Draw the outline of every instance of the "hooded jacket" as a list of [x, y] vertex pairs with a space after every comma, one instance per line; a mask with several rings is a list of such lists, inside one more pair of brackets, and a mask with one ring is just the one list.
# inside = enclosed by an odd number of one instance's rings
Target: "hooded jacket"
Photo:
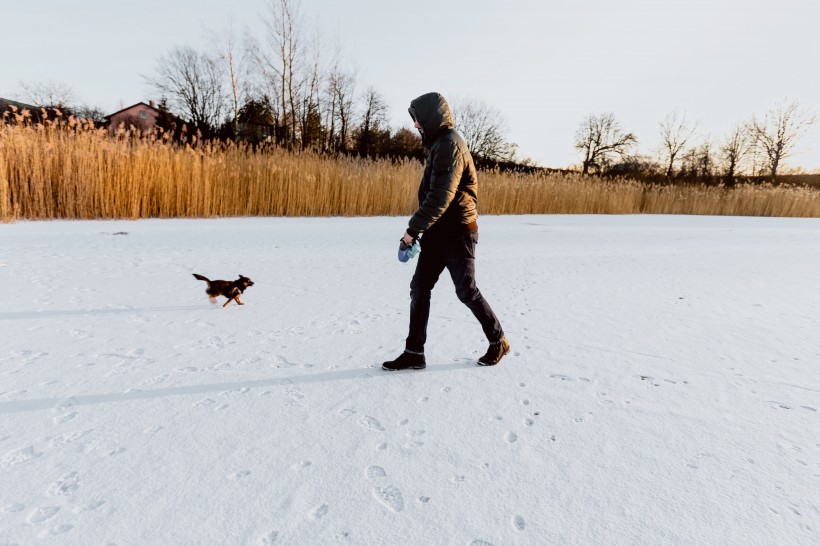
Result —
[[463, 137], [455, 130], [450, 109], [445, 99], [439, 93], [429, 93], [412, 100], [409, 110], [410, 116], [422, 126], [422, 143], [429, 149], [418, 194], [419, 208], [409, 220], [408, 233], [414, 237], [426, 232], [426, 237], [458, 237], [472, 231], [477, 231], [477, 175], [473, 160]]

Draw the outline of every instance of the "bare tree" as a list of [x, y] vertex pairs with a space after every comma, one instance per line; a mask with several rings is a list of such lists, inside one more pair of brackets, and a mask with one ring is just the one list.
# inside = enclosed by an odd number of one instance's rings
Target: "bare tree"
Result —
[[321, 87], [323, 78], [322, 69], [321, 54], [324, 49], [322, 43], [322, 34], [317, 27], [314, 32], [309, 54], [310, 63], [307, 67], [304, 89], [301, 100], [301, 113], [300, 124], [301, 142], [303, 148], [321, 147], [321, 143], [323, 139], [323, 116]]
[[772, 179], [775, 179], [778, 168], [783, 160], [793, 154], [795, 145], [817, 118], [807, 109], [802, 108], [796, 100], [785, 100], [766, 112], [762, 118], [754, 117], [751, 123], [751, 128], [756, 145], [762, 152]]
[[301, 118], [298, 108], [302, 104], [298, 98], [303, 84], [299, 68], [302, 53], [301, 42], [301, 20], [299, 16], [299, 0], [270, 0], [268, 6], [268, 17], [265, 22], [267, 49], [256, 48], [256, 55], [258, 63], [268, 82], [276, 81], [278, 86], [276, 95], [279, 100], [279, 114], [284, 132], [281, 140], [292, 145], [296, 143], [298, 138], [298, 125]]
[[227, 95], [218, 60], [212, 56], [197, 51], [189, 47], [176, 47], [158, 60], [157, 73], [154, 77], [146, 78], [147, 82], [161, 94], [167, 96], [173, 109], [184, 118], [188, 119], [196, 128], [207, 134], [212, 133], [222, 122]]
[[386, 119], [387, 104], [383, 97], [372, 85], [364, 94], [362, 98], [363, 105], [361, 123], [359, 129], [359, 153], [363, 156], [367, 156], [371, 150], [374, 130], [376, 130], [385, 123]]
[[71, 108], [76, 100], [75, 94], [72, 88], [66, 84], [49, 80], [50, 81], [28, 82], [20, 82], [20, 86], [26, 98], [26, 100], [39, 107], [50, 108]]
[[673, 173], [675, 163], [691, 138], [694, 134], [697, 128], [697, 123], [691, 125], [687, 122], [685, 113], [681, 114], [677, 111], [672, 111], [660, 124], [661, 148], [664, 161], [666, 165], [666, 176], [671, 177]]
[[455, 98], [453, 102], [453, 112], [455, 126], [465, 139], [472, 154], [491, 161], [513, 161], [518, 146], [507, 139], [506, 135], [507, 129], [506, 122], [499, 110], [489, 106], [482, 101]]
[[622, 130], [613, 113], [605, 113], [598, 115], [590, 115], [580, 125], [575, 136], [575, 148], [584, 155], [583, 164], [583, 173], [588, 174], [590, 167], [594, 167], [598, 171], [611, 164], [615, 156], [624, 157], [637, 142], [635, 135]]
[[216, 56], [220, 59], [223, 69], [228, 77], [229, 82], [232, 107], [232, 115], [231, 119], [233, 135], [235, 140], [239, 140], [239, 114], [242, 103], [247, 100], [248, 88], [245, 77], [246, 71], [241, 47], [239, 46], [233, 24], [232, 18], [221, 32], [208, 31], [209, 36]]
[[356, 77], [355, 73], [342, 71], [337, 61], [329, 73], [326, 92], [328, 96], [330, 107], [329, 150], [347, 152], [350, 138], [350, 132], [354, 115], [354, 100], [356, 89]]
[[740, 172], [744, 161], [753, 147], [753, 141], [748, 124], [737, 124], [731, 130], [724, 140], [720, 147], [720, 153], [721, 159], [725, 168], [725, 182], [730, 185], [734, 183], [734, 176]]

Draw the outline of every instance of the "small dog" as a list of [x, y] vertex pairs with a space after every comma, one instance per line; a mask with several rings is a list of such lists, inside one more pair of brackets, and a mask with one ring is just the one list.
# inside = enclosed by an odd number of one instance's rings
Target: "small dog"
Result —
[[227, 306], [230, 302], [234, 300], [240, 305], [244, 305], [239, 298], [247, 287], [255, 285], [251, 279], [240, 274], [238, 279], [234, 281], [218, 280], [211, 280], [199, 274], [192, 274], [197, 279], [207, 282], [208, 286], [206, 291], [212, 304], [216, 302], [216, 296], [221, 295], [229, 299], [223, 304], [223, 308]]

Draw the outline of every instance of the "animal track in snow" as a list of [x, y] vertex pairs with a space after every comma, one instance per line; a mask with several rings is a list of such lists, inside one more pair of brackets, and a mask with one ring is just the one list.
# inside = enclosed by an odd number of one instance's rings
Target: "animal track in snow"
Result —
[[386, 473], [384, 469], [379, 466], [374, 465], [366, 468], [365, 470], [365, 474], [368, 479], [374, 479], [384, 477], [386, 477]]
[[25, 505], [18, 503], [13, 503], [3, 507], [2, 510], [3, 512], [12, 513], [19, 512], [25, 509]]
[[269, 546], [273, 545], [276, 541], [278, 537], [278, 531], [272, 531], [267, 534], [261, 538], [260, 537], [259, 544], [262, 546]]
[[517, 530], [521, 531], [525, 529], [526, 525], [526, 523], [523, 517], [519, 515], [516, 515], [513, 519], [512, 521], [513, 525]]
[[341, 408], [337, 413], [337, 415], [341, 418], [345, 419], [355, 414], [357, 412], [353, 409], [349, 408]]
[[489, 542], [483, 540], [477, 539], [472, 541], [467, 545], [470, 546], [495, 546], [495, 545]]
[[202, 407], [211, 405], [217, 402], [209, 398], [205, 398], [193, 404], [194, 407]]
[[402, 511], [404, 508], [404, 499], [401, 491], [394, 486], [389, 485], [385, 487], [377, 487], [373, 488], [372, 493], [373, 497], [380, 503], [393, 512], [397, 513]]
[[247, 476], [251, 474], [251, 470], [240, 470], [242, 471], [235, 472], [228, 475], [229, 479], [236, 480], [240, 479]]
[[505, 440], [509, 443], [514, 443], [516, 442], [518, 438], [516, 434], [510, 430], [505, 437]]

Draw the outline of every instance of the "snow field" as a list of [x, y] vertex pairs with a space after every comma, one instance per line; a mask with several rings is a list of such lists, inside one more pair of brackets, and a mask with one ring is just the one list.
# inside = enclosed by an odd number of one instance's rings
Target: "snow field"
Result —
[[[394, 259], [404, 218], [156, 220], [132, 222], [41, 222], [0, 226], [0, 338], [0, 544], [629, 544], [816, 544], [820, 539], [820, 321], [817, 316], [820, 221], [791, 219], [684, 217], [515, 216], [479, 218], [478, 285], [502, 321], [514, 351], [496, 368], [474, 366], [487, 347], [479, 326], [455, 295], [445, 272], [434, 292], [425, 371], [387, 373], [379, 365], [403, 349], [413, 266]], [[194, 273], [231, 280], [241, 273], [254, 279], [240, 306], [211, 305]]]

